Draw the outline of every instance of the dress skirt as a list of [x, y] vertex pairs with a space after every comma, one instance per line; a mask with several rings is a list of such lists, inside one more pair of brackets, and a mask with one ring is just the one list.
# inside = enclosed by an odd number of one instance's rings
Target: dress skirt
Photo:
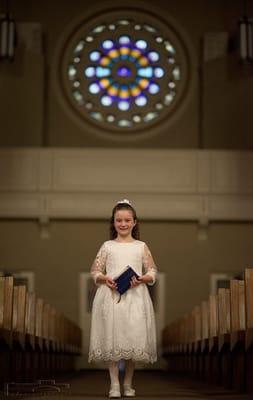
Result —
[[121, 296], [119, 303], [119, 294], [103, 284], [97, 290], [94, 299], [92, 309], [91, 329], [89, 355], [88, 361], [109, 361], [107, 360], [117, 361], [121, 359], [130, 359], [147, 363], [153, 363], [157, 361], [156, 338], [156, 329], [153, 305], [146, 284], [142, 284], [129, 290]]

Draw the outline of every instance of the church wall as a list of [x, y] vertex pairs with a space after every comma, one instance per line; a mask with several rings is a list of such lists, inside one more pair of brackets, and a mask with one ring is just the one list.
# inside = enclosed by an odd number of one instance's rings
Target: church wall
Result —
[[[150, 247], [159, 270], [166, 273], [166, 323], [189, 311], [203, 300], [208, 299], [210, 273], [225, 272], [231, 272], [240, 273], [247, 267], [253, 266], [252, 248], [253, 244], [253, 223], [211, 223], [207, 230], [208, 238], [203, 241], [198, 240], [198, 229], [197, 224], [189, 222], [176, 222], [146, 221], [141, 223], [141, 237]], [[37, 295], [56, 307], [71, 319], [78, 321], [79, 293], [78, 278], [80, 272], [84, 271], [88, 272], [96, 253], [103, 241], [108, 239], [108, 223], [104, 221], [51, 221], [49, 226], [50, 238], [42, 240], [40, 236], [38, 223], [32, 221], [0, 220], [0, 269], [5, 271], [14, 272], [27, 270], [35, 272], [35, 290]]]
[[[241, 0], [216, 0], [202, 1], [172, 0], [168, 2], [157, 0], [154, 4], [149, 0], [141, 3], [147, 10], [154, 6], [163, 16], [171, 19], [190, 45], [192, 72], [189, 100], [181, 113], [169, 126], [161, 125], [156, 136], [129, 142], [123, 146], [145, 148], [158, 147], [173, 148], [225, 148], [242, 149], [253, 148], [253, 139], [250, 133], [251, 123], [250, 109], [253, 95], [253, 82], [252, 67], [242, 67], [238, 62], [238, 54], [235, 40], [231, 41], [230, 51], [220, 58], [202, 62], [202, 47], [203, 35], [207, 32], [228, 32], [231, 39], [235, 38], [238, 20], [243, 13]], [[35, 41], [26, 48], [20, 43], [17, 50], [16, 59], [13, 64], [0, 63], [0, 115], [1, 121], [0, 146], [71, 146], [120, 147], [122, 142], [94, 136], [86, 124], [77, 124], [63, 106], [60, 99], [62, 95], [56, 82], [57, 70], [57, 50], [66, 33], [83, 12], [84, 17], [88, 12], [103, 5], [116, 3], [93, 1], [51, 1], [35, 2], [31, 0], [20, 1], [14, 0], [12, 4], [12, 12], [18, 23], [31, 22], [41, 23], [43, 34], [41, 48], [35, 37], [31, 37]], [[120, 1], [116, 4], [138, 4], [130, 0], [126, 2]], [[253, 12], [251, 6], [249, 2], [249, 12]]]

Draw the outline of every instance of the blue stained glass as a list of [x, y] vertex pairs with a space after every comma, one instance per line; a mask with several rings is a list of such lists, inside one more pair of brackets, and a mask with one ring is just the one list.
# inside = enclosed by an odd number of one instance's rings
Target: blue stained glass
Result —
[[147, 98], [145, 96], [141, 95], [142, 96], [137, 97], [135, 100], [136, 105], [142, 107], [146, 105], [147, 103]]
[[95, 68], [93, 67], [88, 67], [85, 69], [85, 73], [86, 77], [91, 78], [95, 76]]
[[148, 57], [151, 61], [152, 62], [157, 62], [159, 59], [159, 54], [156, 52], [154, 51], [152, 51], [148, 53]]
[[163, 104], [159, 103], [156, 103], [156, 109], [158, 110], [162, 110], [163, 108]]
[[113, 115], [108, 115], [107, 117], [107, 121], [111, 123], [115, 121], [115, 116]]
[[172, 72], [172, 73], [174, 77], [174, 79], [179, 80], [180, 80], [180, 71], [179, 67], [175, 67]]
[[74, 87], [76, 88], [80, 87], [80, 81], [74, 81], [73, 84]]
[[73, 92], [73, 95], [77, 102], [81, 105], [83, 104], [83, 98], [82, 94], [78, 91], [77, 90]]
[[78, 53], [82, 51], [84, 47], [85, 43], [82, 39], [77, 45], [74, 50], [74, 53]]
[[163, 38], [159, 36], [160, 37], [156, 37], [156, 42], [158, 43], [162, 43], [163, 42]]
[[135, 115], [133, 116], [133, 120], [136, 124], [137, 123], [141, 122], [141, 117], [139, 115]]
[[158, 85], [155, 83], [151, 83], [149, 87], [149, 89], [148, 89], [150, 94], [157, 94], [159, 91], [159, 85]]
[[103, 115], [99, 112], [92, 112], [90, 115], [95, 119], [101, 121], [103, 121]]
[[128, 101], [119, 101], [118, 104], [118, 108], [122, 111], [127, 111], [129, 109], [130, 105]]
[[120, 41], [118, 42], [122, 45], [125, 45], [130, 44], [131, 40], [130, 41], [130, 37], [126, 36], [121, 36], [118, 41]]
[[95, 82], [89, 85], [89, 89], [90, 93], [95, 94], [99, 93], [100, 89], [99, 85]]
[[118, 123], [119, 126], [122, 127], [130, 127], [132, 126], [132, 122], [128, 120], [119, 120]]
[[167, 94], [164, 99], [164, 104], [167, 105], [171, 105], [169, 104], [173, 101], [173, 97], [175, 97], [171, 94]]
[[106, 27], [105, 25], [102, 25], [98, 26], [91, 31], [94, 33], [100, 33], [104, 31]]
[[90, 60], [94, 62], [98, 61], [99, 60], [101, 55], [99, 51], [92, 51], [90, 54]]
[[109, 50], [113, 48], [114, 46], [114, 44], [112, 40], [106, 40], [102, 43], [102, 47], [106, 50]]
[[127, 55], [121, 55], [120, 59], [123, 61], [129, 60], [129, 56]]
[[131, 69], [129, 67], [125, 66], [122, 66], [118, 68], [117, 72], [118, 76], [123, 77], [130, 77], [132, 74]]
[[159, 67], [156, 67], [154, 70], [154, 75], [156, 78], [160, 78], [164, 76], [164, 72], [163, 68]]
[[135, 44], [138, 49], [145, 50], [147, 47], [147, 42], [143, 40], [137, 40]]
[[129, 21], [127, 20], [118, 20], [118, 24], [121, 25], [129, 25]]
[[137, 72], [138, 76], [146, 78], [152, 78], [153, 74], [153, 70], [152, 67], [146, 67], [144, 68], [139, 68]]
[[101, 101], [102, 105], [106, 106], [110, 106], [112, 104], [113, 100], [110, 96], [105, 95], [101, 97]]
[[143, 119], [144, 119], [144, 122], [148, 122], [152, 120], [158, 116], [158, 113], [156, 112], [150, 112], [146, 114]]
[[68, 75], [70, 80], [73, 80], [75, 78], [77, 71], [76, 67], [72, 65], [69, 65], [68, 70]]
[[164, 44], [167, 51], [173, 54], [175, 54], [176, 50], [175, 52], [175, 49], [169, 41], [165, 41]]
[[111, 72], [112, 71], [108, 68], [100, 67], [100, 66], [96, 68], [96, 76], [99, 78], [107, 77], [110, 76]]
[[146, 25], [145, 23], [144, 28], [148, 31], [154, 33], [156, 32], [156, 29], [153, 27], [149, 25]]

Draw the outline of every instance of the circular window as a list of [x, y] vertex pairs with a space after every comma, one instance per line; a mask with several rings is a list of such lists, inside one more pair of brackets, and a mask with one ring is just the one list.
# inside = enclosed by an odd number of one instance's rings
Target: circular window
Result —
[[183, 101], [189, 79], [189, 69], [187, 53], [181, 39], [174, 29], [162, 20], [139, 10], [123, 9], [117, 10], [113, 9], [82, 22], [70, 36], [64, 48], [61, 59], [62, 82], [65, 94], [74, 110], [83, 119], [105, 131], [126, 133], [142, 131], [148, 127], [169, 118], [177, 109], [179, 104]]

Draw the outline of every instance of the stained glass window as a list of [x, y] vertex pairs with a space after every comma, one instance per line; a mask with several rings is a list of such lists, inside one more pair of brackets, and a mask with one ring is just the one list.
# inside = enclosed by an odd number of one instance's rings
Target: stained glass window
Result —
[[[187, 82], [187, 57], [182, 44], [175, 32], [155, 18], [145, 14], [127, 10], [125, 13], [129, 18], [118, 18], [119, 12], [111, 13], [100, 18], [104, 21], [109, 20], [107, 24], [102, 23], [90, 21], [87, 28], [84, 23], [73, 34], [63, 56], [65, 89], [68, 97], [78, 113], [84, 118], [106, 130], [131, 131], [137, 131], [169, 116], [181, 98]], [[120, 10], [123, 15], [124, 10]]]

